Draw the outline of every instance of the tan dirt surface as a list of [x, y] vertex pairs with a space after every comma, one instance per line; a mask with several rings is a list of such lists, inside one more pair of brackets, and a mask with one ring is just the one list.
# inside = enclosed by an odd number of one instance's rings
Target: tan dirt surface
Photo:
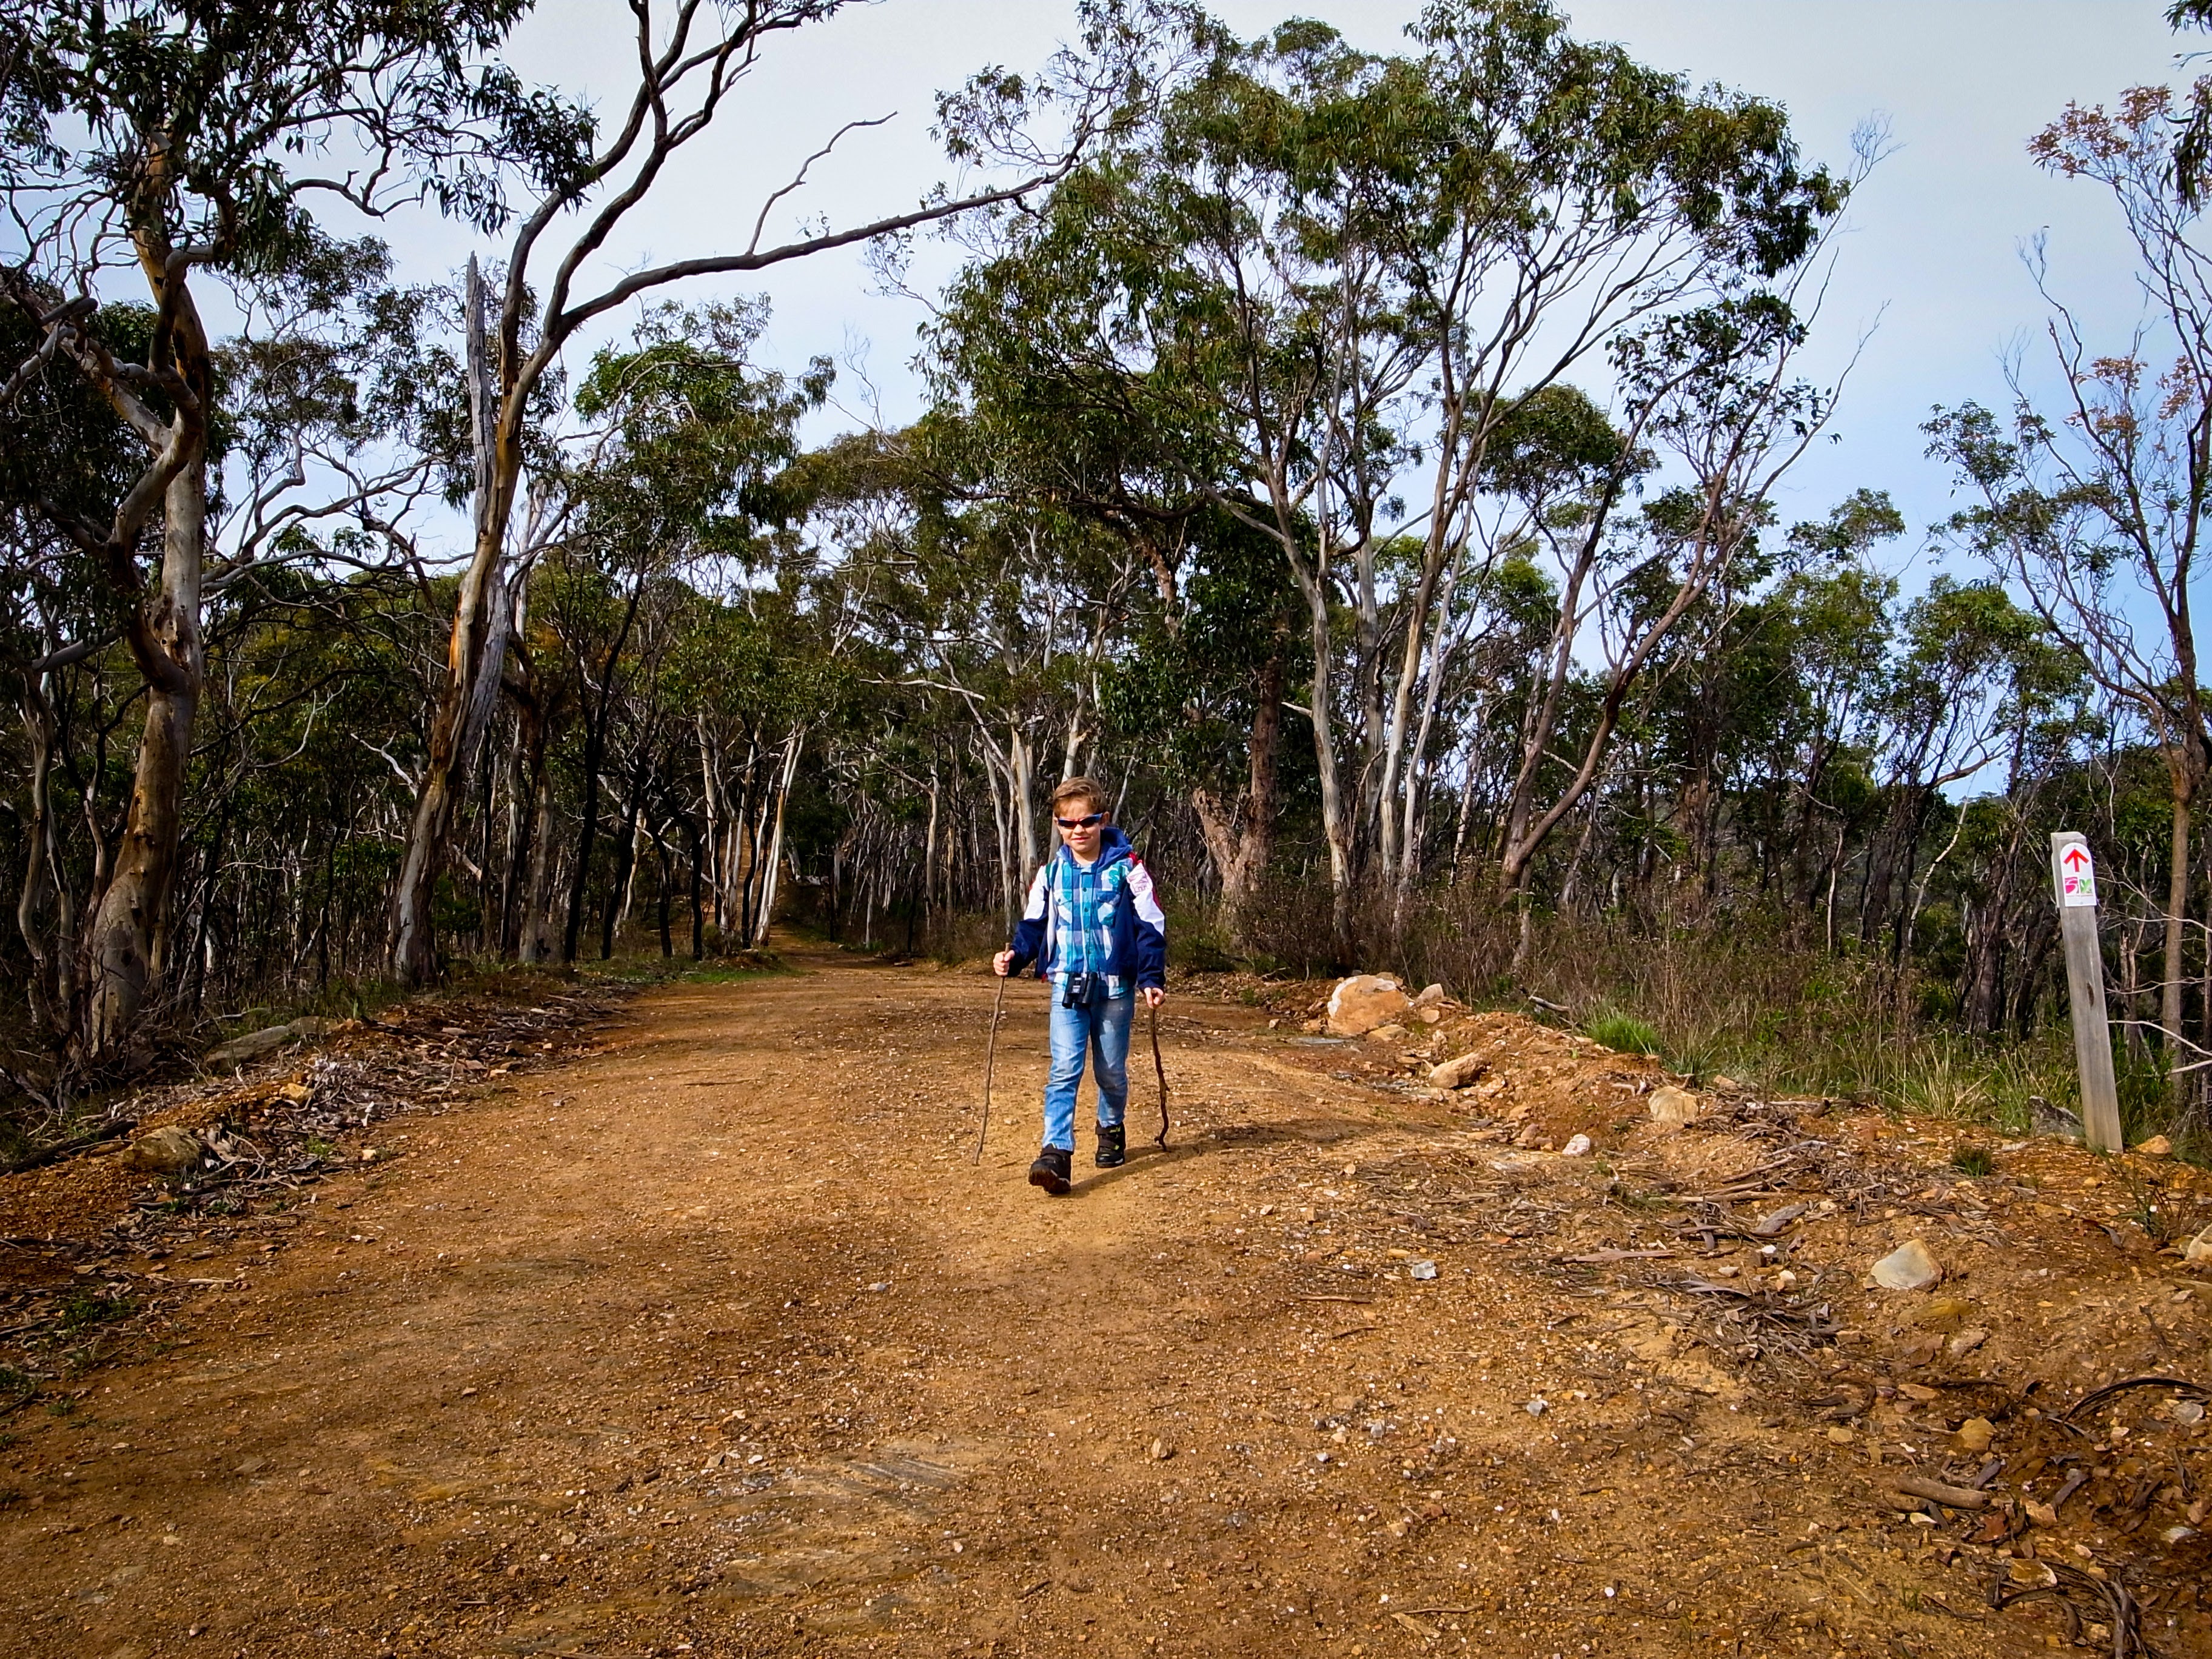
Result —
[[[1024, 1183], [1045, 1062], [1042, 989], [1011, 988], [988, 1150], [971, 1168], [991, 982], [810, 952], [793, 974], [646, 992], [587, 1056], [482, 1085], [451, 1111], [373, 1130], [394, 1158], [302, 1189], [273, 1230], [180, 1255], [202, 1284], [159, 1330], [0, 1422], [0, 1655], [31, 1656], [1007, 1654], [2005, 1655], [2061, 1644], [2115, 1652], [2116, 1623], [2172, 1659], [2212, 1651], [2204, 1533], [2212, 1447], [2200, 1388], [2146, 1383], [2061, 1418], [2093, 1386], [2146, 1373], [2204, 1384], [2212, 1266], [2179, 1250], [2212, 1217], [2203, 1176], [2152, 1159], [2097, 1160], [2049, 1140], [1997, 1148], [1988, 1176], [1952, 1168], [1958, 1128], [1709, 1091], [1699, 1122], [1662, 1134], [1644, 1110], [1658, 1069], [1509, 1016], [1452, 1016], [1404, 1047], [1318, 1042], [1217, 987], [1180, 988], [1161, 1018], [1178, 1124], [1163, 1154], [1140, 1029], [1127, 1166], [1098, 1172], [1084, 1132], [1073, 1194], [1050, 1200]], [[1917, 1237], [1945, 1271], [1929, 1292], [1869, 1289], [1871, 1261]], [[1437, 1094], [1422, 1081], [1427, 1063], [1487, 1043], [1498, 1088]], [[1980, 1492], [1953, 1506], [1893, 1493], [1915, 1478]], [[1595, 1156], [1546, 1150], [1579, 1131]]]

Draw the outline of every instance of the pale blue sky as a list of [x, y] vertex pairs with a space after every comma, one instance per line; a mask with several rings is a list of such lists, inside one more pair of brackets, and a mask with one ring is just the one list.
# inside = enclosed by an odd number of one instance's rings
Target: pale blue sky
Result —
[[[2044, 312], [2019, 257], [2025, 240], [2048, 230], [2054, 283], [2106, 338], [2122, 345], [2138, 308], [2116, 214], [2094, 185], [2049, 179], [2027, 161], [2025, 142], [2070, 100], [2107, 101], [2130, 85], [2174, 77], [2176, 42], [2154, 0], [1572, 0], [1568, 8], [1579, 33], [1620, 40], [1649, 64], [1776, 99], [1789, 109], [1808, 155], [1847, 163], [1851, 131], [1870, 117], [1887, 121], [1896, 149], [1854, 203], [1823, 322], [1820, 360], [1832, 367], [1872, 328], [1835, 429], [1841, 433], [1793, 476], [1786, 513], [1808, 517], [1860, 484], [1891, 489], [1917, 529], [1949, 509], [1942, 469], [1923, 459], [1918, 426], [1934, 403], [2003, 398], [2000, 353], [2024, 343], [2032, 361]], [[787, 229], [804, 214], [846, 223], [904, 208], [945, 173], [927, 132], [934, 94], [988, 63], [1032, 68], [1069, 27], [1073, 8], [1063, 0], [880, 0], [772, 45], [762, 70], [635, 219], [627, 241], [606, 251], [609, 269], [742, 244], [764, 195], [843, 120], [897, 112], [890, 126], [855, 136], [777, 216]], [[774, 300], [773, 354], [789, 366], [860, 343], [893, 421], [916, 408], [908, 362], [921, 313], [910, 302], [872, 295], [858, 258], [841, 254], [784, 268], [757, 286]], [[550, 0], [516, 43], [525, 76], [595, 93], [611, 107], [624, 92], [626, 11], [605, 0]], [[1297, 13], [1322, 18], [1370, 49], [1393, 49], [1419, 0], [1216, 0], [1216, 13], [1248, 34]], [[424, 275], [459, 264], [469, 245], [456, 227], [418, 222], [396, 237], [410, 265]], [[951, 268], [951, 250], [924, 247], [915, 269], [922, 285]]]

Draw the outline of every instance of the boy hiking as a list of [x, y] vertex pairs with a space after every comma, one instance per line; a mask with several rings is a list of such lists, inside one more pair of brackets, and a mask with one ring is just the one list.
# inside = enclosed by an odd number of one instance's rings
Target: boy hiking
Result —
[[1062, 844], [1034, 877], [1012, 947], [994, 957], [994, 969], [1002, 977], [1033, 963], [1054, 988], [1050, 1012], [1050, 1070], [1044, 1096], [1044, 1145], [1029, 1172], [1029, 1182], [1054, 1195], [1071, 1188], [1076, 1105], [1087, 1051], [1093, 1064], [1097, 1099], [1096, 1164], [1115, 1168], [1126, 1163], [1127, 1060], [1135, 997], [1155, 1007], [1164, 1000], [1164, 920], [1149, 875], [1121, 830], [1109, 824], [1104, 792], [1092, 781], [1077, 776], [1061, 783], [1052, 798], [1053, 817]]

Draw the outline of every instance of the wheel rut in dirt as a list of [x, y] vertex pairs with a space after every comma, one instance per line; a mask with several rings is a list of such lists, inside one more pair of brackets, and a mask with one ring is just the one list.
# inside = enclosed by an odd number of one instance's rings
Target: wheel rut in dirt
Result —
[[793, 973], [647, 992], [599, 1054], [386, 1131], [392, 1164], [322, 1184], [280, 1252], [217, 1263], [170, 1349], [93, 1375], [70, 1413], [17, 1418], [0, 1527], [14, 1572], [0, 1653], [29, 1655], [934, 1652], [1672, 1654], [1900, 1645], [1911, 1653], [1999, 1654], [2033, 1625], [1976, 1606], [1975, 1553], [1873, 1502], [1869, 1433], [1854, 1413], [1812, 1409], [1835, 1354], [1735, 1364], [1635, 1275], [1669, 1249], [1620, 1235], [1605, 1273], [1561, 1253], [1584, 1215], [1618, 1218], [1632, 1149], [1610, 1165], [1514, 1148], [1453, 1103], [1382, 1088], [1271, 1030], [1264, 1011], [1178, 996], [1163, 1013], [1178, 1125], [1166, 1153], [1151, 1146], [1146, 1068], [1134, 1066], [1130, 1163], [1099, 1172], [1083, 1135], [1074, 1193], [1048, 1200], [1024, 1183], [1046, 1058], [1041, 988], [1009, 992], [988, 1148], [970, 1166], [992, 987], [971, 975], [881, 967], [814, 952]]

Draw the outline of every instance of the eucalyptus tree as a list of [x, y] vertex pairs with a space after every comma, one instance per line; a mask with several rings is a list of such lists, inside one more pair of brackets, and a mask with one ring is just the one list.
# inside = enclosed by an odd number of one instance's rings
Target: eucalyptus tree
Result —
[[1103, 711], [1118, 734], [1188, 796], [1219, 888], [1219, 923], [1233, 944], [1247, 944], [1246, 916], [1273, 855], [1278, 812], [1281, 726], [1288, 684], [1304, 668], [1297, 598], [1275, 544], [1218, 508], [1195, 514], [1185, 526], [1176, 604], [1134, 607], [1121, 649], [1103, 682]]
[[1794, 928], [1801, 920], [1812, 851], [1825, 842], [1826, 805], [1817, 799], [1822, 777], [1839, 744], [1859, 736], [1886, 667], [1895, 579], [1877, 574], [1863, 561], [1874, 544], [1903, 532], [1903, 521], [1885, 494], [1861, 489], [1837, 506], [1822, 521], [1799, 523], [1782, 536], [1757, 532], [1677, 623], [1680, 637], [1644, 696], [1649, 787], [1672, 787], [1672, 805], [1647, 817], [1669, 822], [1676, 839], [1678, 911], [1692, 919], [1723, 894], [1749, 896], [1721, 867], [1731, 827], [1738, 850], [1757, 860], [1756, 894], [1776, 893]]
[[958, 503], [924, 493], [896, 547], [879, 544], [872, 556], [894, 555], [870, 576], [862, 624], [897, 660], [899, 682], [945, 699], [972, 733], [972, 752], [989, 777], [1004, 903], [1015, 907], [1028, 872], [1044, 859], [1051, 841], [1040, 813], [1044, 785], [1082, 770], [1099, 734], [1102, 676], [1121, 639], [1129, 597], [1148, 568], [1134, 548], [1089, 520], [1034, 501]]
[[[635, 77], [607, 132], [583, 112], [541, 104], [546, 121], [566, 142], [531, 179], [532, 198], [516, 213], [479, 371], [471, 383], [477, 462], [472, 546], [458, 588], [443, 685], [430, 721], [425, 773], [392, 903], [389, 965], [402, 981], [421, 981], [434, 966], [429, 899], [482, 722], [471, 717], [483, 684], [498, 680], [506, 643], [496, 595], [526, 466], [524, 440], [532, 395], [580, 331], [597, 319], [674, 284], [759, 271], [841, 247], [894, 236], [923, 224], [1021, 198], [1063, 176], [1100, 134], [1118, 125], [1147, 97], [1161, 49], [1181, 31], [1177, 0], [1082, 0], [1080, 43], [1065, 49], [1034, 79], [988, 70], [939, 103], [939, 128], [955, 161], [1005, 168], [1004, 183], [957, 197], [940, 191], [915, 208], [842, 228], [811, 225], [782, 242], [769, 239], [771, 216], [842, 137], [867, 121], [841, 128], [780, 187], [764, 190], [743, 246], [627, 268], [599, 280], [590, 267], [684, 151], [699, 140], [777, 39], [843, 11], [849, 0], [754, 0], [724, 7], [701, 0], [633, 0]], [[1057, 136], [1040, 137], [1036, 125], [1048, 114], [1060, 125]]]
[[1495, 557], [1525, 533], [1519, 501], [1498, 493], [1489, 452], [1523, 399], [1540, 396], [1658, 313], [1714, 305], [1802, 264], [1848, 195], [1846, 181], [1802, 162], [1780, 106], [1745, 94], [1705, 89], [1637, 64], [1617, 47], [1571, 39], [1563, 15], [1543, 2], [1432, 4], [1411, 33], [1425, 51], [1413, 65], [1419, 113], [1401, 125], [1419, 151], [1408, 184], [1395, 179], [1373, 218], [1422, 354], [1423, 445], [1409, 492], [1420, 501], [1421, 555], [1411, 584], [1379, 744], [1380, 864], [1387, 875], [1409, 859], [1420, 726], [1414, 697], [1440, 622], [1435, 599], [1449, 572]]
[[[580, 828], [563, 933], [562, 960], [576, 957], [599, 831], [600, 790], [625, 673], [625, 658], [650, 591], [661, 587], [672, 605], [677, 573], [726, 561], [749, 571], [766, 564], [769, 543], [804, 509], [789, 494], [784, 474], [798, 453], [796, 422], [826, 398], [832, 372], [820, 358], [797, 380], [751, 362], [767, 315], [764, 304], [653, 307], [635, 329], [629, 346], [598, 352], [574, 398], [579, 416], [604, 426], [602, 438], [562, 481], [578, 509], [563, 551], [566, 566], [601, 603], [580, 607], [599, 621], [573, 631], [585, 717]], [[618, 872], [624, 872], [648, 775], [659, 709], [648, 706], [640, 720], [617, 850]], [[601, 953], [611, 953], [617, 897], [609, 896]], [[785, 744], [793, 767], [804, 733], [794, 729]], [[665, 649], [670, 629], [653, 629]], [[639, 665], [649, 682], [653, 664]]]
[[953, 292], [939, 351], [986, 406], [994, 386], [1020, 374], [1050, 389], [1031, 403], [1080, 411], [1076, 456], [1129, 466], [1124, 495], [1181, 507], [1195, 489], [1276, 544], [1302, 602], [1310, 721], [1340, 948], [1348, 945], [1353, 890], [1370, 854], [1389, 874], [1401, 872], [1422, 764], [1412, 741], [1434, 714], [1418, 695], [1424, 665], [1437, 666], [1438, 599], [1449, 574], [1504, 551], [1518, 521], [1486, 497], [1488, 444], [1511, 410], [1656, 314], [1719, 304], [1742, 286], [1801, 264], [1844, 195], [1839, 180], [1801, 165], [1778, 110], [1750, 99], [1701, 95], [1607, 47], [1577, 43], [1543, 0], [1431, 6], [1407, 56], [1364, 54], [1322, 24], [1297, 21], [1250, 44], [1212, 33], [1207, 61], [1164, 102], [1158, 121], [1109, 146], [1035, 213], [1011, 217]]
[[[1498, 842], [1501, 885], [1526, 899], [1536, 853], [1598, 781], [1629, 696], [1647, 672], [1662, 668], [1681, 619], [1722, 581], [1771, 519], [1771, 492], [1827, 424], [1833, 396], [1793, 376], [1806, 328], [1782, 295], [1757, 291], [1692, 311], [1664, 314], [1613, 347], [1626, 411], [1617, 463], [1600, 470], [1577, 512], [1554, 515], [1543, 537], [1563, 574], [1559, 608], [1549, 653], [1548, 684], [1523, 721], [1520, 757]], [[1596, 711], [1563, 768], [1551, 760], [1564, 695], [1576, 665], [1577, 647], [1593, 641], [1602, 658]], [[1620, 514], [1629, 477], [1648, 468], [1662, 454], [1686, 476], [1629, 516]]]
[[[1384, 303], [1379, 262], [1353, 245], [1341, 215], [1308, 215], [1282, 178], [1303, 116], [1358, 99], [1373, 62], [1336, 49], [1331, 32], [1304, 24], [1251, 48], [1210, 29], [1206, 61], [1167, 98], [1159, 119], [1114, 144], [1056, 191], [1039, 213], [1005, 218], [1000, 236], [954, 290], [943, 350], [959, 367], [1000, 355], [1114, 435], [1114, 458], [1135, 473], [1147, 499], [1179, 507], [1202, 497], [1253, 528], [1275, 547], [1302, 596], [1324, 824], [1341, 927], [1348, 927], [1354, 817], [1334, 733], [1335, 650], [1330, 630], [1342, 550], [1366, 548], [1396, 449], [1389, 414], [1413, 373], [1409, 358], [1376, 319]], [[1374, 159], [1379, 132], [1345, 121], [1346, 164]], [[1316, 465], [1334, 438], [1350, 436], [1360, 455]], [[1172, 606], [1174, 567], [1155, 570]], [[998, 316], [1022, 319], [1021, 337], [999, 325]]]
[[[106, 842], [98, 836], [75, 858], [68, 792], [83, 793], [77, 742], [87, 722], [79, 717], [94, 700], [84, 683], [88, 667], [112, 650], [122, 626], [103, 571], [57, 523], [58, 517], [103, 514], [127, 494], [146, 463], [140, 441], [106, 400], [79, 375], [40, 374], [16, 386], [5, 410], [10, 440], [0, 453], [0, 636], [22, 729], [22, 866], [15, 906], [16, 927], [27, 960], [26, 990], [33, 1026], [47, 1037], [69, 1036], [77, 1011], [77, 932], [83, 899], [105, 885]], [[33, 358], [46, 343], [36, 323], [12, 312], [0, 313], [0, 347], [10, 362]], [[152, 319], [143, 308], [118, 307], [106, 319], [111, 331], [143, 339]]]
[[2051, 173], [2100, 185], [2112, 196], [2135, 252], [2146, 315], [2123, 349], [2100, 353], [2067, 306], [2044, 288], [2051, 313], [2046, 332], [2060, 390], [2045, 402], [2016, 374], [2008, 417], [1970, 403], [1939, 414], [1928, 426], [1932, 452], [1950, 461], [1976, 502], [1950, 520], [1949, 532], [2002, 573], [2095, 680], [2147, 732], [2167, 772], [2170, 830], [2160, 1017], [2169, 1043], [2180, 1041], [2195, 804], [2212, 762], [2194, 628], [2196, 563], [2212, 520], [2212, 275], [2199, 209], [2172, 190], [2176, 127], [2172, 92], [2154, 86], [2129, 92], [2115, 111], [2074, 106], [2032, 143], [2031, 155]]
[[1853, 823], [1850, 807], [1833, 787], [1839, 767], [1847, 775], [1844, 791], [1856, 799], [1867, 787], [1862, 735], [1881, 687], [1895, 623], [1896, 577], [1875, 568], [1869, 556], [1877, 544], [1903, 532], [1904, 522], [1887, 499], [1860, 493], [1832, 512], [1825, 526], [1796, 527], [1803, 561], [1784, 578], [1772, 599], [1778, 631], [1791, 671], [1791, 708], [1774, 733], [1776, 748], [1766, 765], [1796, 799], [1796, 813], [1781, 819], [1788, 840], [1791, 927], [1820, 908], [1826, 949], [1834, 950], [1837, 885]]
[[[2169, 179], [2177, 197], [2185, 206], [2202, 206], [2208, 184], [2212, 182], [2212, 77], [2199, 76], [2190, 87], [2185, 115], [2173, 144]], [[2166, 21], [2177, 31], [2185, 28], [2212, 29], [2212, 0], [2172, 0], [2166, 11]], [[2201, 54], [2183, 54], [2185, 63]]]
[[1878, 760], [1886, 773], [1888, 816], [1869, 853], [1869, 877], [1862, 906], [1861, 937], [1870, 939], [1887, 921], [1893, 928], [1893, 959], [1906, 956], [1932, 872], [1956, 847], [1963, 819], [1915, 886], [1914, 878], [1926, 821], [1944, 787], [1971, 779], [2016, 748], [2020, 735], [2045, 723], [2076, 689], [2081, 677], [2043, 622], [1994, 582], [1965, 583], [1940, 576], [1899, 617], [1896, 647], [1872, 709], [1881, 735]]
[[[224, 421], [222, 376], [194, 273], [228, 284], [249, 303], [343, 257], [312, 216], [319, 201], [375, 216], [425, 195], [479, 218], [489, 210], [491, 167], [542, 146], [532, 106], [507, 76], [480, 64], [523, 10], [522, 0], [454, 7], [359, 0], [222, 8], [154, 0], [8, 0], [6, 112], [10, 131], [0, 188], [24, 246], [0, 278], [0, 290], [39, 336], [4, 388], [10, 398], [34, 377], [70, 365], [112, 406], [142, 449], [137, 477], [97, 510], [40, 499], [123, 605], [123, 638], [148, 690], [129, 812], [106, 882], [83, 936], [84, 981], [76, 1035], [82, 1058], [100, 1060], [127, 1041], [160, 965], [159, 947], [173, 886], [184, 785], [204, 672], [201, 612], [209, 526], [210, 443]], [[140, 362], [121, 356], [96, 290], [135, 270], [153, 311]], [[326, 154], [353, 155], [359, 165], [335, 177], [319, 171]]]

